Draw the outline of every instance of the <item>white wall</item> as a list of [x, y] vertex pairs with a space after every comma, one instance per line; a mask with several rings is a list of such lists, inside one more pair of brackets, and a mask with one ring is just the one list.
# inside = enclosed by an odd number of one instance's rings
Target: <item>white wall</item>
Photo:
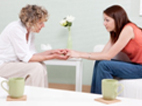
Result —
[[[142, 26], [142, 20], [140, 16], [139, 15], [139, 6], [140, 1], [138, 0], [85, 0], [0, 0], [0, 32], [3, 30], [6, 25], [10, 22], [18, 19], [18, 15], [22, 7], [28, 4], [35, 4], [43, 6], [49, 11], [50, 15], [50, 17], [47, 23], [46, 22], [46, 27], [42, 29], [41, 33], [37, 34], [36, 39], [36, 46], [39, 52], [41, 51], [40, 48], [40, 44], [43, 43], [47, 44], [47, 43], [51, 44], [54, 49], [61, 48], [66, 48], [68, 34], [67, 29], [63, 28], [59, 23], [66, 15], [73, 15], [75, 18], [71, 31], [72, 31], [73, 49], [76, 50], [90, 52], [93, 50], [94, 45], [100, 44], [104, 44], [108, 41], [109, 34], [105, 29], [103, 25], [103, 22], [102, 11], [112, 4], [118, 4], [124, 7], [124, 8], [128, 14], [129, 18], [134, 22], [140, 26]], [[48, 72], [49, 82], [56, 83], [63, 83], [74, 84], [75, 82], [75, 68], [73, 67], [51, 66], [47, 66], [48, 70]], [[84, 64], [83, 77], [83, 84], [86, 85], [90, 85], [91, 83], [93, 69], [92, 71], [92, 61], [88, 60], [83, 60]]]

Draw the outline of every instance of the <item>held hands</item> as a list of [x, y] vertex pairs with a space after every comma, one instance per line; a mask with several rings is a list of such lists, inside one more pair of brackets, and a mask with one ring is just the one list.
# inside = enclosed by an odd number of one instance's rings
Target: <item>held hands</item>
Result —
[[69, 56], [67, 54], [69, 51], [65, 49], [58, 49], [60, 50], [56, 50], [55, 49], [54, 54], [56, 54], [56, 59], [58, 59], [65, 60], [69, 58]]
[[80, 55], [81, 53], [77, 51], [72, 50], [68, 50], [67, 48], [68, 52], [69, 53], [65, 54], [71, 58], [80, 58]]
[[80, 58], [80, 55], [81, 53], [77, 51], [67, 49], [64, 49], [60, 51], [64, 54], [63, 55], [69, 58]]
[[69, 58], [69, 54], [68, 56], [67, 54], [69, 51], [65, 49], [58, 49], [56, 50], [50, 50], [49, 54], [47, 55], [52, 55], [54, 60], [55, 59], [65, 60]]
[[72, 50], [67, 49], [63, 49], [59, 51], [58, 50], [58, 54], [60, 51], [60, 53], [69, 58], [80, 58], [80, 52]]
[[79, 58], [80, 57], [80, 53], [76, 51], [67, 49], [58, 49], [56, 50], [50, 50], [50, 51], [48, 55], [52, 55], [54, 60], [55, 59], [65, 60], [69, 58]]

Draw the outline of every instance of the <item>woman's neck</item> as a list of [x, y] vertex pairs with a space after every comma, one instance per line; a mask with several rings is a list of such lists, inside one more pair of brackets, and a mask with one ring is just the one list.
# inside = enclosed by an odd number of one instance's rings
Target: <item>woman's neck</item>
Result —
[[29, 34], [29, 32], [27, 32], [26, 37], [27, 42], [28, 42]]
[[27, 28], [26, 38], [27, 42], [28, 42], [28, 41], [30, 30]]

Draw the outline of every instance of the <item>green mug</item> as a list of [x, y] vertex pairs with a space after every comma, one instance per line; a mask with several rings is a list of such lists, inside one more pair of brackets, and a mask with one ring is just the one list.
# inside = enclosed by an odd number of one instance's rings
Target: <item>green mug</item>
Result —
[[[116, 99], [117, 96], [122, 92], [124, 88], [123, 85], [119, 84], [118, 81], [119, 80], [111, 79], [103, 79], [102, 82], [102, 91], [103, 99], [108, 100], [112, 100]], [[118, 87], [121, 86], [121, 89], [118, 93]]]
[[[11, 78], [7, 81], [5, 80], [1, 82], [1, 87], [7, 92], [9, 92], [7, 93], [11, 96], [9, 97], [15, 98], [19, 98], [23, 96], [25, 83], [25, 79], [23, 78]], [[3, 85], [3, 83], [7, 83], [7, 84], [9, 88], [8, 91]]]

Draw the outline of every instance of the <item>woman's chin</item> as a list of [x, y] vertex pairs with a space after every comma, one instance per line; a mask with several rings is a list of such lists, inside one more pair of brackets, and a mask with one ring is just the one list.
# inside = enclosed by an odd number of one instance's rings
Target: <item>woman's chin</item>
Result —
[[39, 30], [37, 31], [32, 31], [35, 33], [39, 33], [41, 31]]

